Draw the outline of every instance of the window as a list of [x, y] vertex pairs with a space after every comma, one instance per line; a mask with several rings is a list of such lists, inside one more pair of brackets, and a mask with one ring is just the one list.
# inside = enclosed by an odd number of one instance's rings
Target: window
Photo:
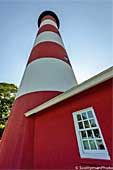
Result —
[[74, 123], [75, 127], [76, 135], [77, 135], [78, 145], [80, 153], [81, 158], [89, 158], [100, 159], [104, 159], [108, 160], [110, 159], [105, 143], [100, 129], [94, 111], [92, 107], [89, 108], [75, 112], [73, 114]]

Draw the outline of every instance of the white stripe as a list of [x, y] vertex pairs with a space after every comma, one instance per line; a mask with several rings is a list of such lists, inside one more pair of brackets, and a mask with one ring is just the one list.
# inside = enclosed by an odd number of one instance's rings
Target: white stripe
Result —
[[63, 92], [71, 88], [77, 84], [74, 74], [70, 65], [63, 61], [58, 59], [52, 58], [41, 58], [43, 59], [38, 59], [32, 62], [28, 65], [26, 69], [22, 80], [21, 85], [17, 94], [17, 97], [21, 96], [28, 93], [39, 91], [59, 91]]
[[58, 28], [56, 23], [53, 21], [49, 19], [45, 19], [47, 20], [42, 21], [40, 25], [41, 28], [44, 24], [45, 25], [49, 24], [56, 27], [57, 28]]
[[62, 46], [63, 47], [64, 47], [63, 42], [60, 36], [56, 33], [49, 31], [45, 31], [41, 33], [36, 37], [34, 44], [34, 46], [35, 46], [40, 43], [42, 42], [51, 41], [49, 42], [54, 42]]

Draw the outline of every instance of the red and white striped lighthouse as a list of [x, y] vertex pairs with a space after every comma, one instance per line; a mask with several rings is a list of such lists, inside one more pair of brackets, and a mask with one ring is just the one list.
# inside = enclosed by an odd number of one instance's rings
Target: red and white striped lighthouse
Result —
[[[54, 13], [50, 11], [44, 11], [40, 16], [38, 22], [39, 30], [35, 40], [33, 48], [25, 71], [17, 97], [18, 97], [31, 93], [36, 96], [37, 99], [39, 103], [40, 104], [46, 100], [48, 100], [62, 92], [63, 92], [69, 89], [77, 84], [74, 74], [67, 55], [62, 39], [58, 30], [59, 26], [59, 21], [55, 13]], [[42, 97], [40, 96], [45, 96], [45, 98], [41, 99]], [[37, 92], [37, 94], [34, 93]]]
[[38, 123], [40, 118], [37, 115], [26, 118], [24, 115], [24, 113], [33, 108], [43, 103], [77, 85], [77, 82], [75, 77], [68, 57], [60, 34], [58, 29], [59, 27], [59, 22], [58, 18], [54, 12], [50, 11], [44, 11], [40, 16], [38, 20], [38, 24], [39, 28], [27, 65], [18, 91], [16, 99], [13, 105], [12, 111], [6, 128], [3, 136], [0, 148], [0, 167], [8, 169], [20, 168], [33, 168], [38, 152], [37, 148], [38, 136]]

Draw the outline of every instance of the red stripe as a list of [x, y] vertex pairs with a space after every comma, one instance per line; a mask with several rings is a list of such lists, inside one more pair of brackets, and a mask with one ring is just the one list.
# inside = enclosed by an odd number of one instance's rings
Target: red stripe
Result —
[[56, 24], [56, 22], [55, 18], [49, 15], [46, 16], [41, 19], [41, 22], [47, 19], [49, 19], [55, 22]]
[[52, 42], [42, 42], [44, 43], [40, 43], [35, 46], [32, 50], [27, 64], [28, 64], [33, 61], [40, 58], [45, 58], [50, 57], [60, 59], [71, 65], [69, 61], [69, 59], [67, 60], [63, 57], [67, 57], [68, 58], [66, 51], [65, 49], [56, 43]]
[[43, 26], [39, 28], [39, 30], [37, 34], [38, 35], [43, 32], [46, 31], [51, 31], [56, 33], [61, 37], [59, 32], [57, 28], [52, 25], [48, 24], [44, 25]]
[[27, 118], [24, 115], [25, 112], [50, 99], [51, 98], [55, 97], [55, 96], [60, 94], [62, 92], [54, 91], [44, 91], [42, 92], [36, 92], [28, 94], [25, 95], [18, 98], [14, 103], [10, 118], [9, 118], [7, 126], [4, 132], [0, 147], [0, 168], [7, 169], [25, 169], [23, 168], [28, 169], [33, 168], [33, 163], [34, 159], [33, 155], [35, 147], [34, 145], [34, 141], [35, 137], [34, 130], [35, 116], [39, 115], [31, 116]]
[[19, 108], [20, 107], [22, 112], [24, 112], [22, 113], [26, 112], [31, 109], [39, 105], [40, 105], [45, 102], [62, 93], [63, 92], [55, 91], [39, 91], [35, 92], [32, 92], [28, 94], [26, 94], [22, 96], [18, 97], [14, 103], [13, 109], [12, 111], [16, 113], [16, 110], [18, 110], [17, 107]]

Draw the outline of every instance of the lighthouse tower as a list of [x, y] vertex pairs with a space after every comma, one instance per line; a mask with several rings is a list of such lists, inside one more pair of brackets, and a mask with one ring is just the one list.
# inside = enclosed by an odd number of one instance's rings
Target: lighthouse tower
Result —
[[0, 168], [9, 169], [20, 169], [38, 167], [37, 160], [40, 156], [40, 154], [38, 151], [38, 139], [40, 139], [40, 134], [38, 130], [39, 129], [40, 121], [44, 122], [43, 121], [40, 114], [36, 114], [29, 117], [25, 117], [24, 113], [33, 108], [36, 107], [60, 94], [77, 85], [77, 82], [75, 77], [67, 54], [60, 34], [58, 28], [59, 30], [59, 20], [55, 13], [51, 11], [44, 11], [39, 17], [38, 21], [38, 25], [39, 29], [35, 39], [35, 41], [29, 58], [27, 64], [20, 86], [17, 94], [16, 99], [13, 105], [10, 117], [8, 121], [7, 126], [3, 135], [2, 140], [0, 146]]
[[71, 88], [77, 84], [71, 65], [64, 46], [61, 36], [58, 29], [59, 27], [59, 21], [55, 13], [54, 13], [50, 11], [44, 11], [40, 16], [38, 22], [39, 29], [35, 40], [33, 48], [31, 52], [25, 72], [18, 92], [17, 97], [19, 97], [27, 94], [31, 94], [36, 96], [37, 101], [37, 105], [42, 103]]

